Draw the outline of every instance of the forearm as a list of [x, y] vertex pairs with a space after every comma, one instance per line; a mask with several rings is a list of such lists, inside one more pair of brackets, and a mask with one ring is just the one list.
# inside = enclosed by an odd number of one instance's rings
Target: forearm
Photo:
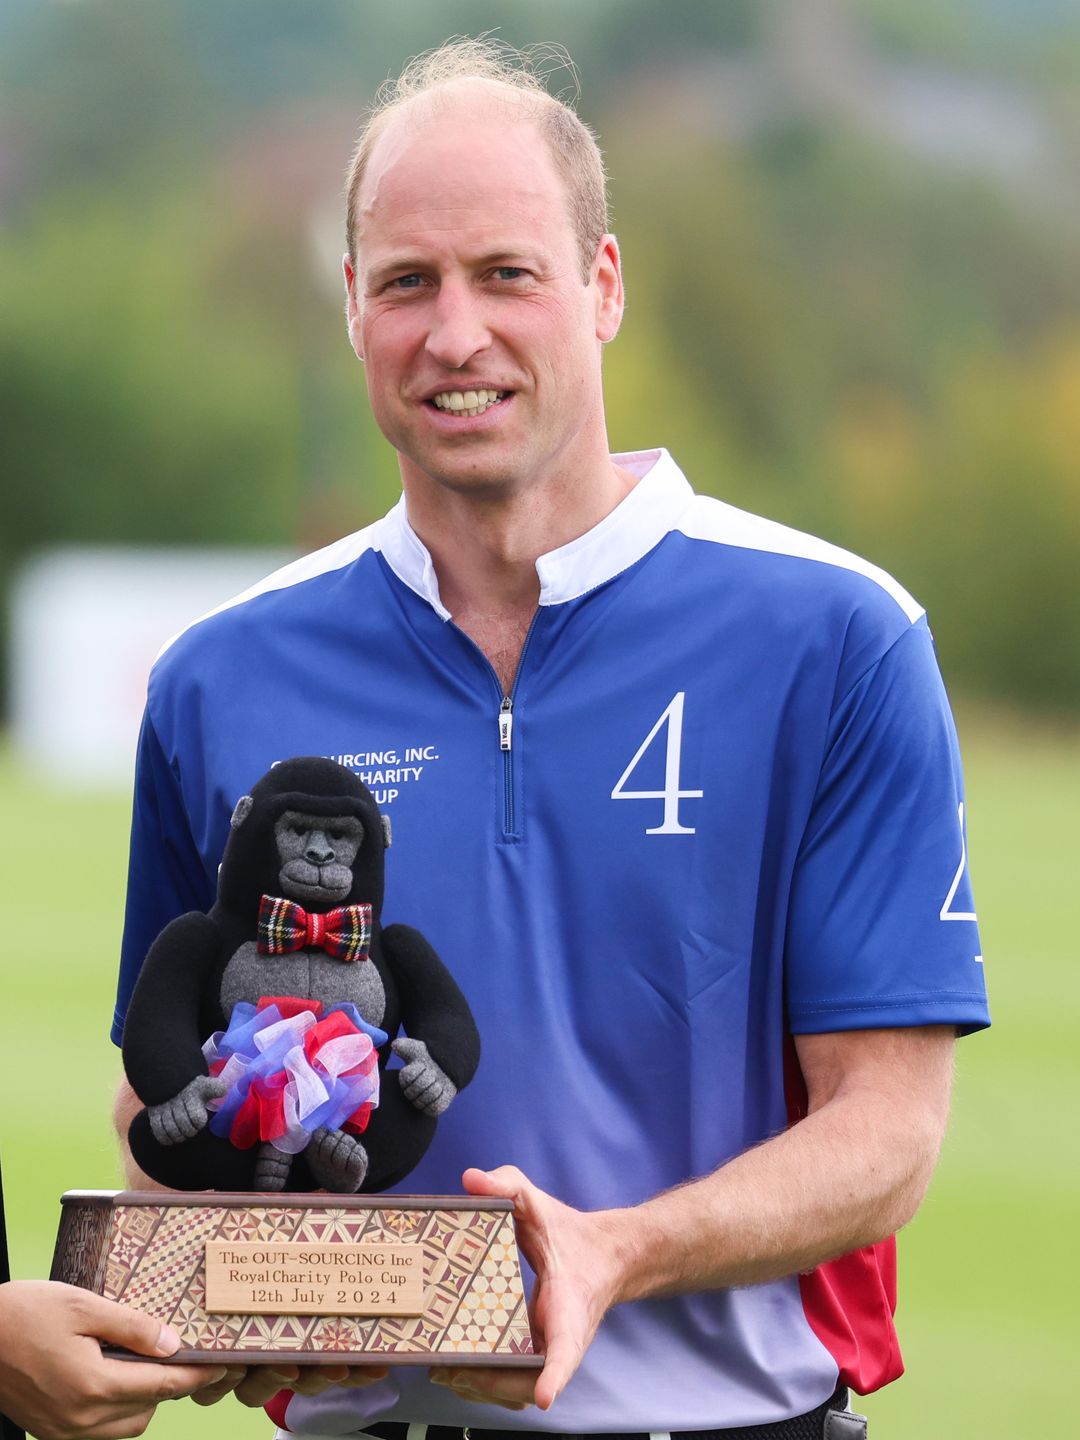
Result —
[[891, 1235], [909, 1221], [920, 1204], [936, 1162], [947, 1116], [952, 1045], [934, 1046], [930, 1036], [924, 1060], [938, 1071], [927, 1100], [912, 1101], [906, 1064], [887, 1067], [868, 1080], [842, 1084], [801, 1122], [704, 1177], [628, 1210], [603, 1212], [595, 1217], [613, 1266], [615, 1301], [725, 1287], [757, 1284], [811, 1269], [825, 1261]]
[[763, 1145], [739, 1157], [709, 1177], [660, 1196], [634, 1209], [608, 1212], [602, 1219], [618, 1261], [618, 1300], [756, 1284], [809, 1269], [836, 1256], [887, 1237], [908, 1221], [921, 1200], [933, 1164], [929, 1146], [912, 1147], [903, 1135], [894, 1149], [879, 1141], [867, 1147], [864, 1121], [888, 1118], [853, 1100], [837, 1102]]
[[545, 1193], [512, 1165], [489, 1172], [468, 1169], [462, 1178], [469, 1194], [511, 1197], [519, 1243], [537, 1278], [530, 1318], [547, 1354], [539, 1378], [502, 1369], [438, 1369], [432, 1375], [465, 1399], [519, 1408], [529, 1402], [548, 1409], [576, 1370], [607, 1310], [623, 1301], [757, 1284], [799, 1272], [891, 1234], [911, 1217], [921, 1200], [934, 1165], [947, 1119], [954, 1036], [951, 1026], [799, 1036], [795, 1044], [806, 1085], [808, 1117], [713, 1172], [632, 1208], [590, 1212], [573, 1209]]
[[136, 1163], [131, 1153], [128, 1137], [129, 1128], [134, 1117], [143, 1107], [126, 1077], [122, 1077], [118, 1085], [113, 1108], [113, 1120], [119, 1146], [121, 1170], [128, 1190], [163, 1190], [167, 1188], [144, 1173]]

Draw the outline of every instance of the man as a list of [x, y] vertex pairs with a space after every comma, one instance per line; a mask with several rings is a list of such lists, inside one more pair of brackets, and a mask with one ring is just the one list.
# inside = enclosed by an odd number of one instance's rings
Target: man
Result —
[[429, 934], [469, 997], [485, 1043], [481, 1070], [405, 1188], [429, 1192], [455, 1188], [514, 1198], [520, 1243], [536, 1275], [533, 1320], [547, 1357], [542, 1373], [478, 1370], [401, 1371], [365, 1390], [298, 1396], [274, 1411], [294, 1432], [405, 1435], [405, 1423], [577, 1433], [753, 1430], [753, 1435], [839, 1434], [848, 1383], [865, 1392], [897, 1376], [891, 1235], [914, 1214], [932, 1170], [945, 1124], [954, 1033], [989, 1023], [965, 861], [959, 757], [922, 610], [889, 576], [836, 548], [693, 494], [667, 453], [608, 455], [600, 355], [619, 327], [624, 300], [618, 246], [607, 230], [602, 164], [587, 129], [491, 46], [465, 41], [413, 64], [361, 136], [349, 185], [348, 325], [378, 424], [398, 454], [404, 498], [385, 520], [278, 574], [183, 634], [154, 668], [140, 753], [119, 1021], [149, 939], [177, 911], [207, 907], [233, 801], [269, 763], [293, 753], [328, 753], [359, 771], [394, 817], [385, 912]]

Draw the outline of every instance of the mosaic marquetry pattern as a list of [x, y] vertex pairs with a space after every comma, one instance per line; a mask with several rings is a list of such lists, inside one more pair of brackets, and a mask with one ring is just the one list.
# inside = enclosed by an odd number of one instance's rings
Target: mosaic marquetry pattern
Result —
[[107, 1250], [107, 1242], [112, 1223], [112, 1211], [105, 1205], [75, 1206], [65, 1205], [62, 1212], [61, 1224], [50, 1279], [102, 1293]]
[[[91, 1270], [102, 1277], [97, 1290], [169, 1323], [179, 1332], [185, 1350], [389, 1356], [531, 1356], [533, 1352], [519, 1270], [511, 1213], [507, 1210], [370, 1207], [361, 1209], [277, 1204], [252, 1197], [251, 1205], [65, 1203], [61, 1240], [66, 1226], [77, 1240], [72, 1268], [62, 1277], [87, 1286]], [[421, 1316], [313, 1316], [209, 1315], [204, 1308], [204, 1246], [208, 1239], [357, 1244], [419, 1243], [425, 1255], [425, 1304]], [[99, 1258], [92, 1266], [88, 1255], [96, 1242]]]

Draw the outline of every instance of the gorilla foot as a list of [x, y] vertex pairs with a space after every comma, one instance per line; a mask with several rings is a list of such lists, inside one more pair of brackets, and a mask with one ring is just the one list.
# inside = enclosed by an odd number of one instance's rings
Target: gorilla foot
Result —
[[316, 1181], [328, 1190], [338, 1193], [355, 1193], [363, 1183], [368, 1167], [368, 1157], [365, 1148], [355, 1137], [341, 1131], [319, 1128], [314, 1133], [304, 1153], [304, 1157]]
[[278, 1151], [271, 1144], [263, 1144], [260, 1148], [255, 1167], [253, 1178], [253, 1188], [258, 1191], [280, 1191], [285, 1190], [292, 1161], [292, 1156]]

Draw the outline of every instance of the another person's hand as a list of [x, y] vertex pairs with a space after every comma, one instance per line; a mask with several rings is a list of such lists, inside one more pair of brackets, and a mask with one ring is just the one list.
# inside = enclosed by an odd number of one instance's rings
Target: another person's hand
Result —
[[340, 1364], [306, 1366], [278, 1364], [256, 1366], [230, 1365], [224, 1373], [219, 1371], [217, 1381], [191, 1397], [196, 1404], [213, 1405], [231, 1393], [240, 1403], [253, 1408], [262, 1407], [282, 1389], [289, 1389], [302, 1395], [316, 1395], [333, 1386], [363, 1388], [386, 1378], [388, 1373], [386, 1366], [361, 1366], [351, 1367]]
[[[221, 1380], [222, 1367], [151, 1363], [180, 1349], [180, 1336], [155, 1319], [80, 1288], [47, 1281], [16, 1281], [0, 1285], [0, 1410], [39, 1440], [114, 1440], [143, 1434], [159, 1402], [190, 1395]], [[151, 1358], [143, 1364], [103, 1356], [99, 1342], [117, 1345]]]
[[545, 1366], [539, 1371], [496, 1368], [439, 1366], [428, 1372], [431, 1381], [447, 1386], [462, 1399], [521, 1410], [531, 1403], [546, 1411], [576, 1371], [606, 1312], [619, 1299], [619, 1250], [611, 1229], [609, 1212], [584, 1212], [568, 1207], [531, 1183], [517, 1167], [505, 1166], [491, 1172], [469, 1169], [462, 1178], [468, 1194], [512, 1199], [518, 1244], [537, 1277], [529, 1309], [535, 1341], [545, 1351]]

